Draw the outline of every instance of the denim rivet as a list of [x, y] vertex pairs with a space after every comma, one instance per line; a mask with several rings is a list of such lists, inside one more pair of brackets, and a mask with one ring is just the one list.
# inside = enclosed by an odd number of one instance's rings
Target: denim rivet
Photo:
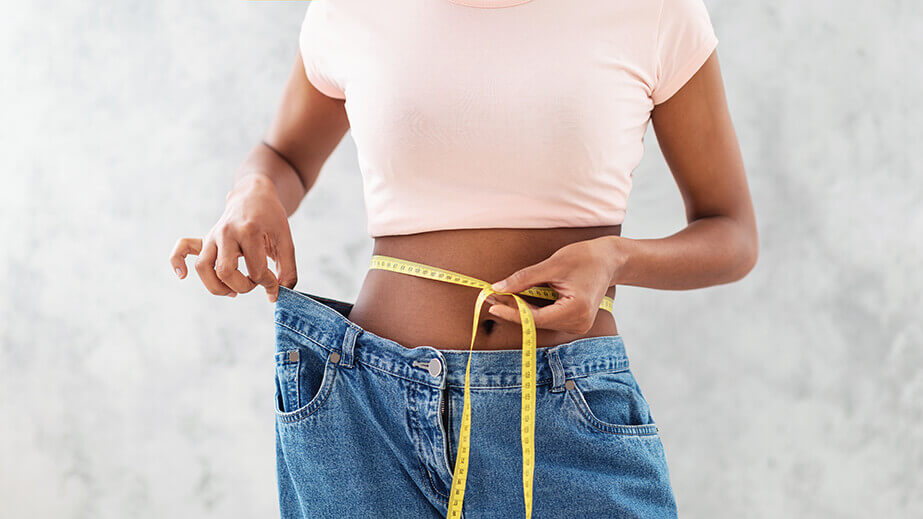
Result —
[[442, 370], [441, 363], [438, 358], [434, 358], [430, 360], [428, 365], [428, 369], [431, 376], [435, 377], [439, 376]]
[[335, 364], [339, 362], [341, 356], [339, 352], [332, 352], [330, 355], [330, 361]]
[[299, 350], [294, 350], [289, 352], [288, 359], [291, 362], [296, 362], [298, 361], [300, 357]]
[[569, 379], [565, 381], [564, 385], [566, 389], [571, 390], [575, 389], [575, 382], [571, 379]]

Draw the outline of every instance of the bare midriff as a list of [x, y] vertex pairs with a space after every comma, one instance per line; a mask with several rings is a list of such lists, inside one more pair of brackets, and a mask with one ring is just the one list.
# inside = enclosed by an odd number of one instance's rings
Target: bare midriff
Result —
[[[368, 331], [408, 347], [429, 346], [441, 349], [467, 350], [470, 345], [474, 308], [479, 289], [378, 269], [369, 269], [348, 319]], [[447, 230], [375, 238], [373, 253], [404, 259], [450, 270], [492, 283], [503, 279], [519, 269], [541, 262], [568, 244], [609, 235], [619, 235], [621, 226], [533, 229], [467, 229]], [[521, 349], [522, 335], [520, 324], [499, 319], [486, 312], [489, 305], [485, 303], [481, 310], [474, 350]], [[537, 347], [552, 346], [585, 337], [614, 335], [618, 334], [613, 314], [599, 308], [593, 326], [584, 334], [537, 328]], [[523, 295], [526, 301], [537, 306], [544, 306], [553, 302]], [[511, 296], [496, 296], [504, 302], [515, 307]], [[606, 295], [614, 297], [616, 287], [609, 287]]]

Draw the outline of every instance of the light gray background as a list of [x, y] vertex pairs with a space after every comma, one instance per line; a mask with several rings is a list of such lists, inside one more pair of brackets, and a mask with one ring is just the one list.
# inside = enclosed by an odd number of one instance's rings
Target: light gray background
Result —
[[[166, 257], [178, 236], [204, 234], [220, 214], [236, 166], [267, 126], [293, 59], [304, 2], [50, 1], [4, 3], [0, 20], [0, 459], [0, 518], [244, 518], [277, 516], [273, 451], [271, 306], [258, 291], [235, 300], [210, 296], [195, 279], [176, 281]], [[923, 169], [921, 165], [923, 8], [917, 0], [744, 2], [711, 0], [708, 4], [717, 33], [731, 110], [740, 138], [760, 224], [761, 256], [757, 268], [740, 283], [686, 293], [620, 288], [616, 312], [636, 373], [660, 424], [683, 517], [923, 517], [923, 247]], [[356, 296], [372, 249], [365, 224], [354, 144], [346, 137], [293, 221], [301, 289], [347, 300]], [[684, 226], [681, 200], [650, 133], [630, 204], [624, 235], [656, 238]]]

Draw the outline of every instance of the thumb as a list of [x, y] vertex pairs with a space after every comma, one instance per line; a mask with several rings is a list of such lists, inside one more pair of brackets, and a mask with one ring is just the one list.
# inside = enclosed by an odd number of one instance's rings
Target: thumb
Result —
[[297, 282], [297, 271], [294, 247], [290, 234], [285, 234], [278, 242], [276, 250], [277, 254], [277, 258], [273, 258], [276, 262], [279, 284], [293, 290]]
[[491, 285], [492, 289], [497, 291], [518, 293], [534, 286], [549, 282], [553, 280], [553, 269], [554, 263], [549, 259], [539, 263], [519, 270], [515, 272], [506, 278]]

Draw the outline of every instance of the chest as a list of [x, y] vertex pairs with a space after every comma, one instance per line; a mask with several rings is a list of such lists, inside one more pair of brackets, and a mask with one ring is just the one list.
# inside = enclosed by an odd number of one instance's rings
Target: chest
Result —
[[349, 34], [361, 34], [339, 64], [346, 92], [346, 106], [354, 136], [389, 135], [389, 141], [421, 146], [454, 145], [487, 153], [501, 142], [509, 153], [511, 144], [532, 150], [584, 146], [620, 139], [619, 134], [645, 125], [651, 111], [649, 73], [653, 34], [645, 28], [618, 23], [621, 18], [631, 18], [625, 3], [597, 3], [589, 10], [562, 8], [567, 2], [534, 2], [507, 9], [469, 9], [441, 1], [397, 2], [388, 10], [379, 8], [353, 12], [348, 22], [355, 25]]

